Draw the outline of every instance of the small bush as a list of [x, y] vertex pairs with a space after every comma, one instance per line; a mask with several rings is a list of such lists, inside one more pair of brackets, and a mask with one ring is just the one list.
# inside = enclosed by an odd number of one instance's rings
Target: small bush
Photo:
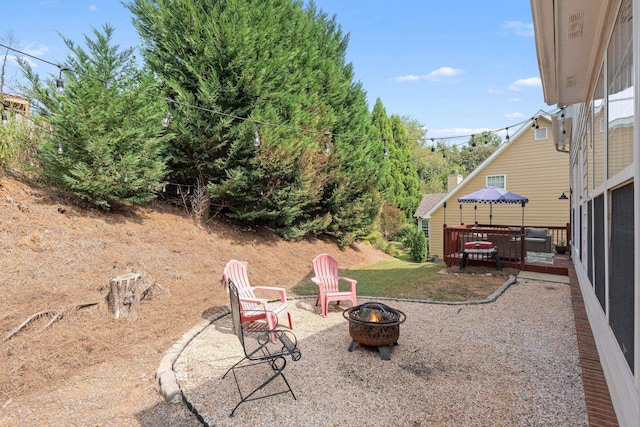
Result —
[[411, 247], [414, 236], [416, 232], [416, 224], [405, 224], [399, 231], [397, 240], [401, 242], [405, 247]]
[[427, 257], [426, 238], [423, 231], [419, 230], [414, 235], [411, 246], [410, 254], [412, 259], [416, 262], [425, 262]]

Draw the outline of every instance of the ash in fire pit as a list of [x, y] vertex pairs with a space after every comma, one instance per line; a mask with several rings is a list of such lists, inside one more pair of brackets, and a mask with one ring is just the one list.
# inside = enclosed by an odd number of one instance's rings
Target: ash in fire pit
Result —
[[378, 348], [382, 360], [390, 360], [390, 353], [391, 345], [397, 345], [397, 341], [399, 336], [399, 325], [405, 321], [406, 317], [404, 313], [381, 303], [371, 302], [352, 307], [344, 311], [343, 315], [349, 322], [349, 331], [352, 341], [348, 349], [349, 353], [355, 349], [358, 343], [362, 345], [370, 346]]

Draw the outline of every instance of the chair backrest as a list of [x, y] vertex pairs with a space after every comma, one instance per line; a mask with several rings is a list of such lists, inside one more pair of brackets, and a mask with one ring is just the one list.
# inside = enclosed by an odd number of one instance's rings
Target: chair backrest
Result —
[[238, 291], [232, 279], [227, 279], [227, 285], [229, 290], [230, 300], [231, 313], [233, 326], [233, 331], [243, 345], [244, 347], [244, 337], [241, 316], [241, 311], [238, 293]]
[[323, 283], [327, 291], [333, 292], [338, 290], [339, 275], [338, 270], [338, 263], [336, 259], [330, 255], [325, 253], [326, 254], [320, 254], [312, 260], [315, 276], [315, 277]]
[[[226, 286], [229, 286], [229, 282], [232, 281], [236, 288], [239, 298], [256, 298], [249, 281], [247, 271], [246, 264], [237, 260], [230, 260], [225, 267], [223, 278]], [[254, 303], [242, 302], [241, 305], [243, 310], [249, 310], [258, 305]]]

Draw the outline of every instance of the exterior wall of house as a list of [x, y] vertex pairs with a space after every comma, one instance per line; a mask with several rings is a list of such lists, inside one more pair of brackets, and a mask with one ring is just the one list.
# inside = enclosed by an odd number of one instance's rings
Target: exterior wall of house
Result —
[[[606, 16], [602, 29], [594, 44], [606, 46], [593, 65], [584, 91], [587, 97], [584, 102], [567, 106], [567, 113], [577, 125], [572, 136], [570, 157], [572, 232], [574, 239], [572, 247], [572, 258], [583, 295], [585, 306], [618, 420], [620, 425], [640, 426], [640, 232], [640, 184], [640, 55], [640, 0], [623, 0], [609, 3], [616, 6], [617, 13]], [[554, 72], [563, 65], [558, 63]], [[560, 51], [556, 57], [564, 57]], [[590, 7], [598, 6], [596, 1]]]
[[[551, 121], [541, 116], [537, 121], [540, 128], [547, 127], [547, 138], [535, 140], [534, 129], [527, 123], [526, 128], [501, 151], [497, 152], [475, 171], [462, 181], [446, 198], [446, 210], [442, 204], [431, 215], [430, 221], [431, 233], [429, 244], [430, 255], [443, 256], [443, 224], [450, 226], [479, 223], [521, 226], [523, 210], [520, 204], [500, 204], [494, 205], [458, 203], [458, 198], [487, 186], [487, 176], [504, 175], [506, 190], [526, 197], [530, 200], [524, 209], [524, 225], [565, 226], [569, 221], [569, 200], [558, 200], [562, 193], [569, 194], [569, 155], [556, 151], [551, 132]], [[490, 222], [490, 212], [493, 218]]]

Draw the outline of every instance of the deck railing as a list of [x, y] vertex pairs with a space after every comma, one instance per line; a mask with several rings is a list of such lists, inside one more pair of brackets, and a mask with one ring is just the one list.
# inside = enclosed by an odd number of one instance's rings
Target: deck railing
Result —
[[[568, 246], [571, 239], [570, 230], [570, 225], [562, 226], [529, 225], [525, 226], [479, 224], [471, 226], [462, 225], [449, 227], [445, 224], [444, 231], [443, 259], [448, 266], [459, 265], [464, 247], [464, 243], [471, 241], [492, 241], [497, 248], [498, 254], [502, 260], [502, 266], [510, 268], [525, 269], [525, 261], [527, 254], [527, 247], [525, 239], [525, 228], [544, 228], [551, 237], [550, 251], [554, 253], [556, 244], [563, 242]], [[478, 264], [494, 264], [490, 257], [476, 256], [469, 265]]]

